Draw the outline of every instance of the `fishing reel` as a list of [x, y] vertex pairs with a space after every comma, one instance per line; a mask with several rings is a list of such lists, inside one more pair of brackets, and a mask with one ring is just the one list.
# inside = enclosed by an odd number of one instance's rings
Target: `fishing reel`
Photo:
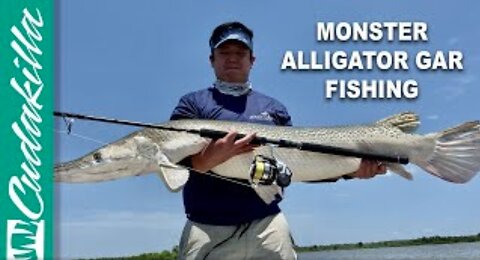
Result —
[[251, 182], [255, 185], [261, 184], [266, 185], [276, 184], [281, 187], [287, 187], [291, 182], [292, 173], [286, 164], [276, 159], [267, 157], [262, 155], [256, 155], [254, 159], [250, 168], [250, 172]]

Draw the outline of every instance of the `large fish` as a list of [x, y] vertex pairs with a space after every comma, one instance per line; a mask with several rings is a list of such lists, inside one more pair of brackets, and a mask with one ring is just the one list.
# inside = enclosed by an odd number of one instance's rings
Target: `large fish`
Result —
[[[248, 123], [205, 120], [180, 120], [166, 122], [163, 126], [184, 129], [210, 129], [224, 131], [235, 129], [238, 133], [246, 134], [255, 132], [257, 136], [326, 145], [356, 150], [368, 153], [385, 155], [395, 157], [408, 157], [409, 161], [435, 176], [450, 182], [461, 183], [469, 181], [480, 169], [480, 121], [473, 121], [436, 133], [421, 135], [412, 134], [419, 124], [418, 116], [414, 113], [406, 112], [386, 118], [369, 125], [330, 127], [326, 128], [282, 127]], [[76, 182], [80, 183], [113, 180], [124, 177], [141, 175], [153, 172], [157, 172], [171, 190], [179, 190], [188, 179], [189, 170], [176, 164], [186, 157], [200, 152], [210, 140], [195, 134], [146, 128], [135, 132], [117, 141], [102, 147], [78, 159], [55, 165], [55, 179], [59, 182]], [[238, 155], [212, 169], [219, 176], [250, 180], [249, 172], [255, 154], [275, 158], [285, 163], [293, 173], [292, 181], [317, 181], [339, 177], [357, 170], [361, 162], [360, 158], [333, 155], [290, 148], [266, 146], [259, 146], [252, 152]], [[400, 164], [386, 163], [387, 169], [408, 179], [412, 179], [412, 175]], [[269, 201], [257, 185], [252, 185], [265, 201]]]

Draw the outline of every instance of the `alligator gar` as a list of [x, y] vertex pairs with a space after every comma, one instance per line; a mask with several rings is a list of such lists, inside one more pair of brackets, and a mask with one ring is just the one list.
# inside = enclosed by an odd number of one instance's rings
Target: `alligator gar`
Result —
[[[372, 124], [364, 125], [317, 128], [307, 127], [287, 127], [237, 122], [206, 120], [180, 120], [165, 122], [163, 126], [181, 129], [211, 129], [221, 131], [227, 131], [234, 129], [241, 134], [255, 133], [259, 136], [275, 139], [285, 139], [293, 141], [319, 144], [396, 157], [407, 157], [409, 161], [431, 174], [444, 180], [455, 183], [465, 183], [475, 176], [480, 169], [480, 121], [470, 121], [440, 132], [423, 135], [413, 134], [420, 122], [417, 114], [405, 112], [378, 121]], [[200, 152], [211, 140], [195, 134], [162, 130], [150, 128], [144, 128], [110, 144], [104, 146], [77, 159], [64, 163], [60, 163], [55, 166], [55, 181], [60, 182], [85, 183], [112, 180], [129, 176], [137, 176], [157, 172], [170, 190], [179, 190], [188, 179], [189, 172], [187, 168], [177, 165], [182, 159]], [[357, 170], [361, 162], [360, 158], [333, 155], [290, 148], [270, 146], [257, 146], [253, 152], [238, 155], [211, 169], [214, 173], [226, 177], [250, 180], [249, 170], [255, 155], [262, 155], [275, 158], [285, 163], [293, 173], [292, 181], [317, 181], [339, 177]], [[395, 163], [385, 163], [387, 169], [408, 179], [412, 179], [412, 175], [402, 165]]]

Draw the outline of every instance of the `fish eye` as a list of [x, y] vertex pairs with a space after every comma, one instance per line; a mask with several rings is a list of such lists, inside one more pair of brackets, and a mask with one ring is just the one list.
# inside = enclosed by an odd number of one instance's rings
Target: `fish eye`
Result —
[[93, 158], [96, 162], [100, 162], [102, 159], [101, 153], [97, 152], [93, 154]]

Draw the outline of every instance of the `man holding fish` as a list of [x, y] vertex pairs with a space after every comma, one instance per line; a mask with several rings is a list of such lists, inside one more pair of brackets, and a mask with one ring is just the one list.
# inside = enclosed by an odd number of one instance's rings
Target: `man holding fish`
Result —
[[[272, 203], [266, 204], [248, 184], [248, 181], [235, 179], [215, 178], [210, 170], [237, 155], [253, 151], [256, 146], [250, 143], [255, 137], [255, 133], [251, 133], [240, 139], [236, 138], [237, 132], [233, 128], [222, 138], [210, 142], [202, 151], [183, 160], [182, 164], [194, 169], [183, 189], [184, 206], [188, 220], [184, 229], [180, 244], [180, 259], [296, 259], [293, 243], [286, 220], [278, 205], [282, 198], [278, 195]], [[212, 33], [209, 43], [211, 49], [210, 60], [216, 79], [212, 87], [190, 93], [182, 97], [172, 114], [171, 119], [207, 119], [245, 122], [286, 126], [291, 126], [291, 120], [286, 108], [279, 101], [253, 90], [249, 78], [250, 71], [255, 61], [253, 50], [253, 32], [240, 22], [230, 22], [219, 25]], [[358, 171], [344, 176], [345, 179], [354, 178], [367, 179], [386, 172], [386, 167], [377, 161], [363, 160]]]

